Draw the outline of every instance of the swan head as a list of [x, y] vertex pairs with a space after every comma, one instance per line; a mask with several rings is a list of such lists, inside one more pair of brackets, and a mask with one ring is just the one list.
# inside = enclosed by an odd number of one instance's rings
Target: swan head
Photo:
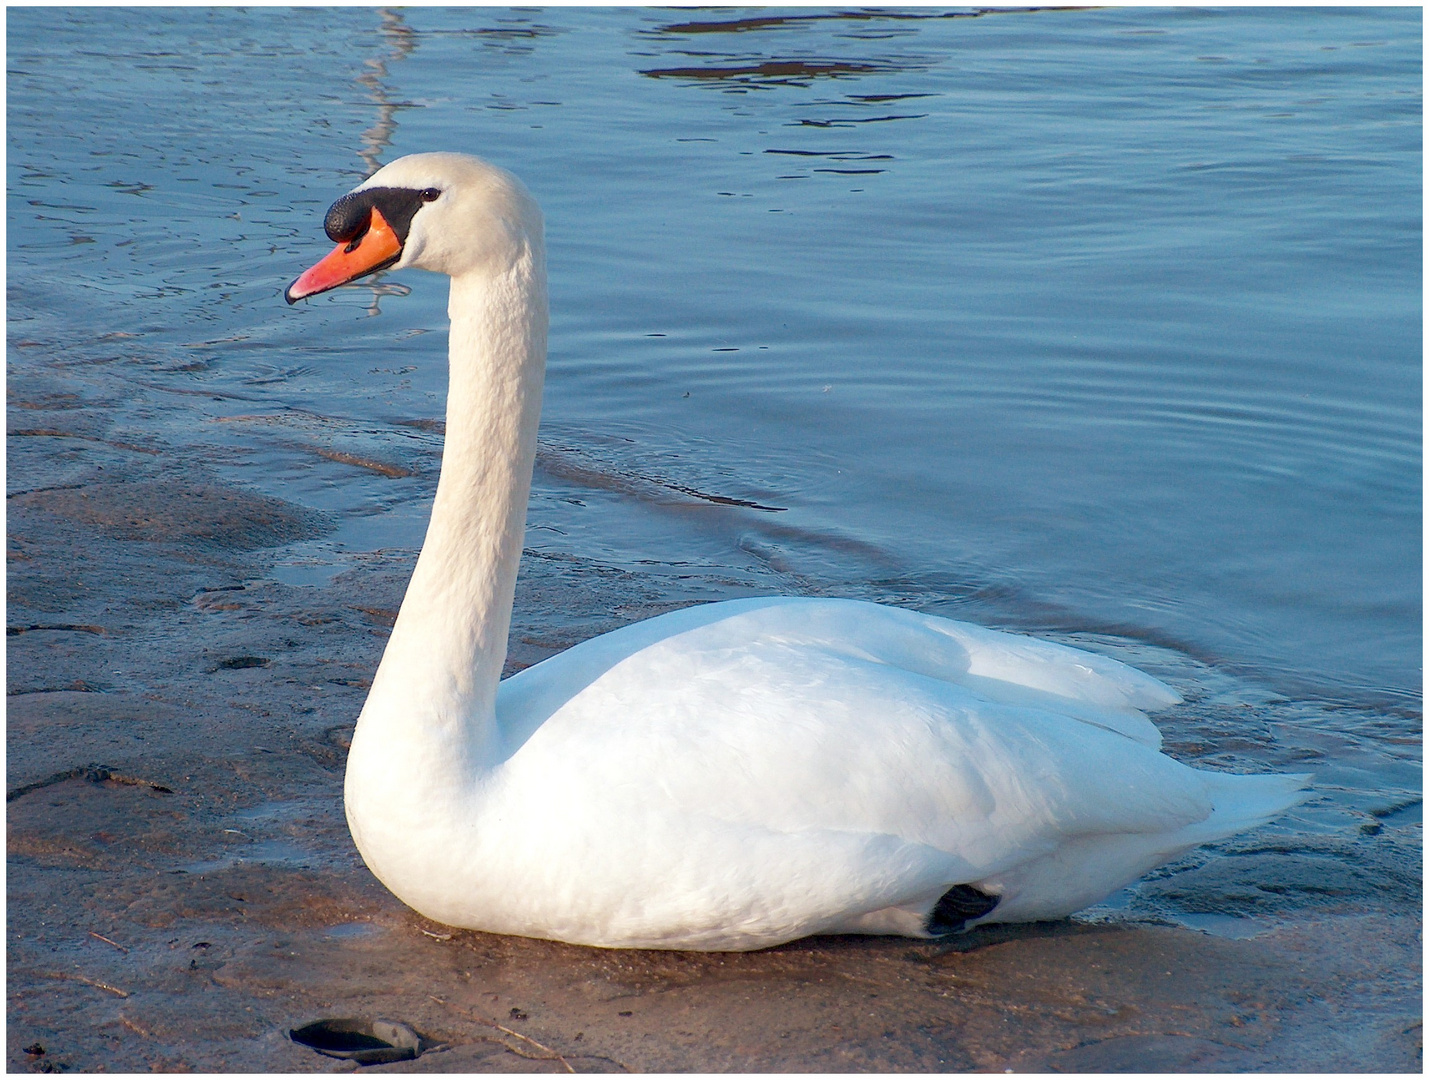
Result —
[[351, 192], [338, 199], [327, 212], [323, 227], [337, 247], [293, 282], [284, 293], [289, 304], [384, 269], [419, 268], [458, 277], [500, 273], [522, 258], [543, 251], [542, 218], [537, 204], [516, 177], [476, 157], [454, 153], [425, 153], [402, 157], [384, 166]]

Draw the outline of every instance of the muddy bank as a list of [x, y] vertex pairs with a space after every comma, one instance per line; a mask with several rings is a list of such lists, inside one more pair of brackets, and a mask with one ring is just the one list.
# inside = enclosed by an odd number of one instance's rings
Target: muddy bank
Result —
[[[1343, 837], [1324, 836], [1324, 860], [1249, 837], [1234, 858], [1193, 857], [1148, 883], [1131, 908], [1090, 920], [981, 931], [949, 946], [894, 939], [815, 939], [747, 956], [604, 951], [443, 929], [407, 911], [369, 876], [349, 842], [340, 804], [345, 746], [410, 571], [412, 551], [365, 555], [324, 585], [292, 586], [274, 579], [274, 559], [335, 525], [323, 514], [227, 484], [199, 458], [106, 429], [102, 400], [83, 409], [12, 378], [9, 515], [7, 1056], [11, 1070], [351, 1071], [354, 1067], [292, 1044], [285, 1032], [322, 1016], [401, 1018], [444, 1049], [378, 1071], [1214, 1070], [1413, 1071], [1420, 1067], [1419, 927], [1414, 876], [1378, 850], [1396, 830], [1390, 810], [1350, 859]], [[513, 624], [510, 666], [529, 664], [590, 635], [731, 586], [695, 575], [678, 585], [571, 558], [527, 558]], [[1165, 921], [1170, 911], [1258, 914], [1253, 937], [1222, 938]], [[325, 458], [313, 468], [351, 467]]]

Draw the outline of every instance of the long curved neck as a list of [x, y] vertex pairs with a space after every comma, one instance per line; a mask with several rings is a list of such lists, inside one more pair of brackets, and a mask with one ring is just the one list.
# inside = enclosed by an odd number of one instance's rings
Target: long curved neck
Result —
[[363, 713], [363, 721], [399, 726], [403, 739], [425, 739], [471, 764], [471, 755], [485, 756], [494, 728], [495, 693], [504, 661], [535, 452], [546, 353], [547, 307], [543, 253], [531, 250], [500, 274], [453, 278], [450, 297], [450, 368], [445, 441], [441, 471], [425, 541]]

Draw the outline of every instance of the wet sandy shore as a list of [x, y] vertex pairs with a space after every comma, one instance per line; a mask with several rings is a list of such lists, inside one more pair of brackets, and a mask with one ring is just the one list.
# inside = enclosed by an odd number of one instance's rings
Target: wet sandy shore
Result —
[[[368, 875], [350, 844], [340, 806], [345, 747], [411, 567], [411, 552], [360, 560], [325, 587], [288, 587], [271, 576], [276, 551], [332, 527], [322, 515], [225, 485], [202, 464], [110, 435], [100, 407], [12, 378], [9, 505], [7, 1054], [10, 1070], [354, 1071], [289, 1041], [288, 1029], [325, 1016], [401, 1018], [443, 1049], [377, 1071], [867, 1070], [1160, 1071], [1419, 1071], [1421, 1048], [1420, 928], [1413, 881], [1377, 891], [1344, 889], [1261, 922], [1254, 937], [1221, 937], [1133, 915], [981, 931], [948, 945], [893, 939], [815, 939], [745, 956], [606, 951], [442, 929], [405, 909]], [[593, 564], [529, 559], [518, 595], [510, 663], [516, 667], [671, 603], [638, 579]], [[1199, 862], [1154, 884], [1166, 895], [1218, 897], [1251, 888], [1255, 862], [1224, 859]]]

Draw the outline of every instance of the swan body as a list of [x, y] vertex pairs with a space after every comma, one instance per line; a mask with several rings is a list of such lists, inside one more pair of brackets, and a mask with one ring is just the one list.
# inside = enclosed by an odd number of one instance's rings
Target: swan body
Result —
[[426, 268], [451, 275], [451, 369], [443, 466], [424, 547], [352, 740], [344, 793], [351, 834], [368, 867], [395, 895], [426, 916], [449, 925], [602, 946], [726, 950], [758, 949], [815, 933], [891, 933], [924, 938], [986, 922], [1058, 918], [1098, 901], [1181, 851], [1268, 821], [1304, 798], [1305, 776], [1220, 774], [1188, 768], [1159, 752], [1160, 733], [1145, 714], [1180, 700], [1161, 682], [1118, 662], [1061, 645], [880, 605], [833, 599], [759, 598], [689, 607], [594, 638], [500, 682], [531, 477], [545, 357], [546, 301], [540, 209], [511, 175], [463, 154], [419, 154], [392, 162], [332, 207], [325, 226], [338, 247], [288, 288], [290, 302], [386, 266]]

